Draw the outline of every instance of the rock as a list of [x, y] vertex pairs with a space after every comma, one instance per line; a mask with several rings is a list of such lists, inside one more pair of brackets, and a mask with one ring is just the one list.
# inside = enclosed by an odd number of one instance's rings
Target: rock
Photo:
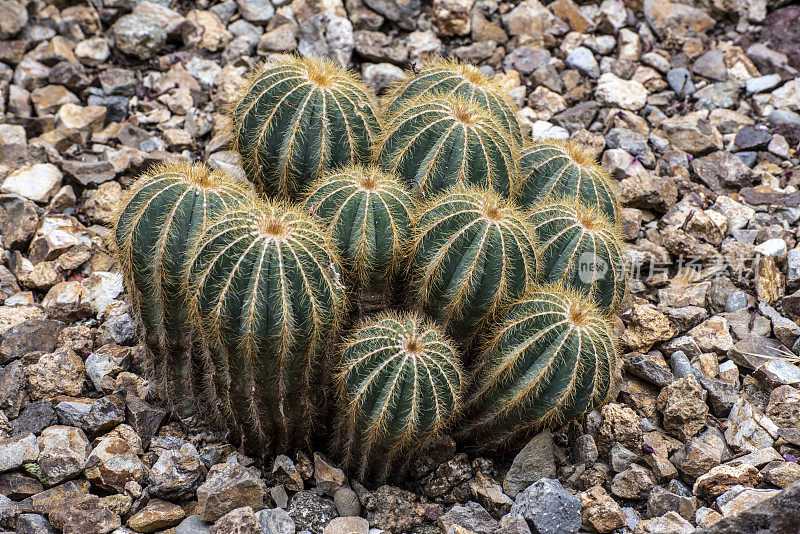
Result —
[[[753, 171], [743, 163], [741, 159], [726, 151], [717, 151], [707, 156], [693, 159], [691, 163], [692, 168], [704, 184], [708, 186], [712, 191], [737, 190], [744, 186], [750, 186], [753, 181]], [[725, 209], [733, 209], [733, 199], [723, 200], [720, 209], [727, 214]], [[718, 202], [722, 198], [729, 197], [717, 197]]]
[[67, 322], [71, 322], [83, 319], [90, 316], [93, 311], [88, 293], [81, 283], [75, 281], [59, 282], [50, 289], [41, 304], [47, 312], [50, 318]]
[[478, 472], [473, 479], [469, 483], [470, 491], [474, 498], [494, 517], [498, 517], [506, 514], [510, 509], [513, 504], [513, 500], [507, 495], [503, 491], [502, 487], [496, 482], [481, 472]]
[[102, 391], [101, 383], [104, 377], [109, 376], [115, 376], [119, 373], [128, 369], [131, 361], [131, 352], [129, 348], [109, 344], [104, 346], [92, 353], [86, 358], [85, 365], [87, 375], [94, 385], [96, 390]]
[[776, 388], [782, 385], [796, 386], [800, 385], [800, 368], [782, 359], [773, 359], [760, 366], [755, 373], [756, 377], [770, 386]]
[[168, 34], [166, 26], [150, 14], [139, 11], [135, 11], [119, 18], [110, 29], [116, 47], [125, 54], [131, 55], [143, 60], [149, 59], [158, 53], [166, 43]]
[[110, 161], [77, 161], [69, 160], [62, 163], [62, 168], [65, 174], [83, 185], [101, 184], [114, 179], [115, 175], [114, 167]]
[[798, 506], [800, 491], [800, 483], [795, 483], [767, 500], [759, 500], [754, 506], [744, 509], [732, 517], [726, 517], [710, 527], [697, 530], [697, 534], [720, 534], [734, 532], [778, 531], [781, 525], [791, 525], [795, 523], [800, 512]]
[[187, 46], [196, 47], [213, 52], [217, 51], [225, 47], [232, 39], [232, 34], [227, 30], [225, 26], [216, 14], [212, 11], [193, 9], [186, 16], [186, 26], [182, 29], [184, 42]]
[[726, 517], [734, 515], [763, 501], [776, 496], [779, 492], [778, 490], [745, 488], [745, 487], [738, 485], [732, 488], [718, 498], [716, 504], [723, 516]]
[[[339, 516], [347, 517], [350, 516], [357, 516], [361, 515], [361, 504], [355, 491], [347, 487], [341, 487], [334, 494], [334, 502]], [[274, 495], [272, 500], [275, 500]]]
[[605, 73], [600, 76], [595, 92], [595, 96], [597, 100], [608, 105], [615, 106], [633, 111], [641, 109], [646, 103], [648, 94], [647, 90], [641, 83], [622, 79], [611, 73]]
[[581, 525], [581, 501], [565, 490], [557, 480], [548, 478], [542, 478], [517, 495], [510, 513], [524, 517], [532, 531], [542, 534], [569, 533], [576, 533]]
[[433, 7], [434, 22], [438, 29], [440, 35], [450, 36], [469, 35], [471, 28], [471, 11], [475, 0], [434, 0]]
[[477, 534], [492, 534], [499, 528], [499, 523], [483, 507], [476, 503], [471, 501], [463, 505], [456, 505], [438, 519], [438, 524], [441, 531], [448, 532], [455, 527], [460, 527], [466, 532], [471, 532]]
[[669, 433], [680, 440], [685, 441], [698, 434], [705, 424], [708, 413], [708, 407], [705, 401], [707, 394], [694, 376], [686, 376], [671, 383], [662, 390], [657, 401], [658, 408], [662, 412], [664, 428]]
[[54, 352], [41, 355], [36, 363], [26, 366], [25, 372], [31, 397], [38, 400], [61, 394], [76, 396], [80, 395], [85, 377], [85, 368], [82, 360], [73, 350], [61, 348]]
[[42, 431], [37, 441], [39, 448], [39, 466], [42, 482], [50, 486], [63, 482], [81, 473], [91, 450], [88, 439], [80, 429], [66, 426], [52, 426]]
[[633, 173], [630, 177], [626, 178], [619, 183], [619, 198], [624, 206], [657, 211], [658, 212], [666, 212], [676, 203], [678, 192], [676, 182], [671, 177], [660, 177], [642, 170]]
[[768, 75], [750, 78], [746, 82], [746, 91], [748, 94], [752, 94], [770, 91], [780, 83], [780, 74], [768, 74]]
[[39, 453], [36, 436], [32, 434], [23, 434], [0, 440], [0, 472], [4, 472], [14, 470], [20, 468], [23, 464], [37, 461]]
[[684, 42], [687, 37], [698, 35], [703, 35], [715, 25], [716, 21], [703, 10], [680, 3], [673, 3], [666, 0], [644, 0], [643, 4], [645, 18], [657, 35], [663, 39], [680, 43]]
[[797, 102], [800, 101], [800, 78], [788, 82], [781, 87], [775, 90], [770, 94], [772, 95], [771, 102], [774, 107], [780, 109], [784, 109], [796, 111], [800, 111], [800, 104]]
[[126, 398], [127, 416], [127, 421], [135, 430], [142, 440], [142, 446], [146, 448], [149, 444], [150, 440], [156, 433], [167, 414], [166, 410], [162, 408], [153, 406], [137, 396], [128, 395]]
[[0, 39], [5, 40], [13, 37], [25, 28], [29, 20], [27, 11], [25, 5], [13, 0], [7, 0], [0, 3]]
[[506, 495], [514, 499], [518, 493], [526, 488], [531, 484], [542, 478], [555, 478], [556, 472], [552, 433], [548, 430], [544, 430], [532, 439], [528, 443], [515, 457], [503, 481], [503, 489]]
[[747, 126], [738, 131], [734, 140], [736, 146], [741, 150], [757, 150], [765, 148], [770, 143], [772, 136], [769, 132], [763, 129]]
[[723, 146], [722, 137], [718, 130], [706, 120], [701, 112], [692, 112], [684, 116], [677, 116], [663, 120], [659, 125], [659, 129], [675, 148], [694, 155], [702, 155], [717, 150], [721, 150]]
[[637, 305], [632, 307], [625, 331], [620, 339], [622, 345], [630, 351], [647, 352], [656, 342], [670, 340], [676, 332], [666, 315], [649, 305]]
[[719, 81], [724, 81], [727, 77], [727, 69], [724, 60], [724, 55], [722, 51], [717, 49], [708, 51], [697, 58], [694, 62], [692, 69], [694, 73], [706, 78]]
[[679, 515], [685, 519], [694, 519], [696, 511], [698, 507], [698, 501], [684, 485], [676, 480], [672, 480], [666, 488], [661, 486], [655, 486], [648, 497], [648, 515], [651, 517], [657, 517], [672, 511], [678, 512]]
[[347, 478], [342, 470], [331, 465], [325, 457], [315, 452], [314, 455], [314, 477], [317, 487], [329, 496], [333, 496], [337, 490], [347, 484]]
[[80, 283], [85, 288], [87, 295], [87, 299], [94, 313], [102, 317], [108, 305], [124, 291], [123, 279], [121, 274], [108, 272], [98, 271]]
[[225, 463], [213, 466], [209, 471], [206, 481], [197, 488], [198, 509], [202, 520], [213, 522], [232, 510], [248, 506], [254, 509], [263, 509], [265, 490], [261, 482], [249, 469], [233, 463]]
[[[209, 534], [210, 528], [210, 524], [201, 520], [199, 515], [192, 515], [187, 517], [175, 528], [174, 533], [177, 534]], [[273, 534], [270, 530], [265, 530], [264, 534]]]
[[115, 210], [122, 200], [122, 189], [118, 182], [114, 181], [109, 181], [99, 185], [97, 189], [93, 191], [86, 201], [84, 208], [86, 215], [95, 223], [106, 225], [110, 225], [113, 223]]
[[672, 455], [671, 460], [681, 472], [691, 477], [697, 477], [707, 472], [712, 468], [720, 464], [726, 455], [727, 449], [724, 437], [718, 429], [710, 428], [696, 437], [692, 438], [685, 443]]
[[651, 471], [637, 464], [632, 464], [629, 468], [615, 475], [611, 483], [611, 492], [615, 495], [627, 499], [639, 499], [646, 498], [649, 493], [655, 485], [655, 481]]
[[608, 533], [626, 526], [626, 516], [619, 505], [611, 498], [602, 486], [593, 486], [593, 487], [579, 494], [582, 509], [581, 514], [583, 528], [591, 532], [604, 533]]
[[754, 466], [741, 463], [735, 461], [730, 463], [717, 466], [700, 476], [696, 481], [693, 488], [693, 493], [698, 496], [712, 499], [721, 495], [735, 486], [740, 485], [752, 487], [756, 485], [759, 481], [758, 470]]
[[[145, 507], [130, 517], [127, 523], [129, 527], [137, 532], [146, 533], [154, 532], [176, 526], [184, 519], [185, 513], [180, 506], [158, 499], [151, 499]], [[229, 530], [232, 533], [237, 531]]]
[[565, 59], [567, 66], [577, 70], [588, 77], [596, 78], [600, 76], [599, 66], [594, 56], [590, 50], [582, 46], [574, 48]]
[[746, 395], [742, 395], [736, 402], [730, 412], [728, 420], [728, 427], [725, 431], [726, 442], [737, 451], [744, 451], [751, 452], [758, 449], [772, 446], [777, 435], [777, 428], [774, 422], [759, 411], [749, 400]]
[[362, 78], [367, 85], [376, 92], [384, 90], [399, 80], [404, 76], [402, 69], [389, 63], [380, 63], [376, 64], [366, 63], [362, 63]]
[[372, 506], [368, 506], [366, 517], [372, 527], [394, 532], [409, 532], [415, 527], [427, 521], [434, 520], [444, 513], [440, 505], [419, 503], [415, 494], [390, 486], [386, 485], [378, 488], [372, 496], [373, 502]]
[[280, 508], [260, 510], [256, 515], [263, 529], [263, 534], [294, 534], [296, 529], [294, 521], [286, 511]]
[[784, 488], [796, 481], [800, 479], [800, 464], [793, 462], [787, 462], [782, 460], [769, 463], [761, 472], [761, 474], [766, 482], [780, 488]]
[[90, 488], [89, 482], [85, 480], [74, 481], [74, 480], [43, 491], [25, 499], [21, 504], [27, 509], [40, 514], [48, 514], [65, 503], [73, 499], [79, 498], [87, 494]]
[[691, 523], [674, 511], [670, 511], [663, 516], [643, 521], [638, 524], [634, 530], [634, 534], [694, 534], [695, 530]]
[[298, 52], [305, 55], [316, 55], [333, 58], [345, 67], [350, 65], [354, 42], [352, 23], [346, 18], [326, 13], [321, 13], [311, 18], [306, 24], [301, 24], [299, 28], [299, 40], [297, 48]]
[[7, 176], [0, 187], [0, 191], [4, 193], [17, 194], [35, 202], [47, 203], [62, 185], [62, 174], [56, 166], [49, 163], [39, 163], [31, 166], [25, 166], [18, 169]]
[[294, 463], [287, 455], [277, 455], [273, 462], [272, 474], [276, 483], [283, 485], [288, 491], [301, 491], [304, 487], [303, 480]]
[[639, 419], [635, 412], [630, 408], [621, 404], [611, 403], [604, 406], [601, 410], [601, 423], [597, 433], [598, 437], [598, 446], [601, 452], [607, 452], [610, 448], [612, 443], [618, 442], [626, 446], [632, 450], [638, 450], [641, 446], [642, 435], [639, 425]]
[[271, 19], [274, 14], [275, 10], [270, 0], [237, 0], [238, 11], [245, 20], [255, 23], [263, 23]]
[[513, 9], [504, 15], [502, 17], [503, 24], [510, 35], [515, 36], [525, 36], [530, 38], [533, 43], [538, 44], [543, 44], [544, 35], [553, 27], [554, 18], [553, 14], [548, 10], [537, 0], [524, 0]]
[[20, 358], [26, 354], [33, 351], [51, 352], [55, 349], [58, 336], [65, 326], [63, 322], [44, 319], [32, 319], [23, 322], [7, 330], [0, 338], [0, 364], [5, 364], [13, 360]]
[[666, 79], [671, 89], [679, 95], [679, 97], [692, 96], [696, 91], [691, 74], [688, 69], [680, 67], [682, 68], [674, 68], [669, 70], [666, 75]]
[[74, 52], [75, 56], [83, 65], [90, 66], [96, 66], [106, 62], [110, 55], [110, 50], [109, 41], [103, 37], [93, 37], [79, 42], [75, 45]]
[[191, 498], [197, 488], [203, 481], [206, 474], [206, 470], [195, 447], [189, 443], [185, 443], [177, 450], [167, 449], [159, 452], [158, 459], [149, 471], [148, 477], [150, 482], [149, 489], [151, 495], [167, 499], [173, 499], [182, 500]]
[[771, 421], [775, 423], [778, 427], [800, 429], [800, 390], [788, 385], [784, 385], [778, 387], [771, 392], [767, 409], [767, 415]]
[[701, 352], [709, 352], [726, 353], [734, 347], [734, 342], [729, 330], [729, 326], [727, 320], [721, 316], [715, 316], [710, 318], [688, 332], [688, 335], [696, 342], [698, 347]]
[[332, 520], [323, 530], [323, 534], [368, 534], [370, 530], [368, 521], [360, 517], [340, 517]]
[[141, 441], [130, 443], [121, 437], [106, 435], [99, 442], [92, 451], [86, 462], [85, 475], [92, 483], [104, 489], [120, 493], [124, 492], [127, 482], [134, 481], [141, 484], [146, 480], [145, 467], [138, 455], [141, 450]]
[[30, 403], [25, 407], [17, 418], [12, 422], [12, 431], [13, 435], [32, 433], [38, 435], [43, 430], [49, 426], [56, 424], [56, 414], [51, 403], [46, 401], [36, 401]]
[[58, 532], [44, 516], [37, 514], [20, 514], [17, 520], [16, 532], [20, 534], [58, 534]]
[[303, 530], [307, 530], [315, 534], [322, 534], [326, 525], [332, 521], [337, 515], [336, 509], [333, 502], [310, 491], [298, 491], [292, 498], [288, 512], [294, 521], [298, 531]]
[[4, 247], [11, 249], [21, 249], [27, 246], [38, 225], [38, 217], [35, 204], [18, 195], [0, 195], [0, 230], [2, 230]]
[[53, 526], [66, 534], [80, 534], [87, 533], [106, 534], [121, 527], [120, 517], [101, 505], [99, 497], [92, 495], [85, 495], [70, 500], [49, 511], [49, 519]]

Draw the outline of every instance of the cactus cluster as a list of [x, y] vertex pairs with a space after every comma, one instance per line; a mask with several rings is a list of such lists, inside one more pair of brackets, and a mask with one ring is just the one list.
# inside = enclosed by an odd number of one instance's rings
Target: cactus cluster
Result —
[[327, 60], [278, 55], [261, 65], [248, 80], [230, 114], [232, 143], [255, 190], [201, 164], [174, 164], [156, 168], [136, 182], [118, 214], [113, 236], [160, 391], [178, 416], [202, 415], [224, 428], [250, 452], [271, 455], [332, 437], [332, 451], [356, 476], [376, 483], [401, 474], [411, 455], [447, 430], [475, 448], [508, 448], [546, 425], [558, 425], [600, 405], [612, 390], [618, 362], [609, 317], [620, 308], [626, 291], [617, 227], [617, 203], [609, 177], [574, 144], [525, 139], [509, 96], [474, 66], [438, 59], [401, 79], [381, 103], [357, 78]]

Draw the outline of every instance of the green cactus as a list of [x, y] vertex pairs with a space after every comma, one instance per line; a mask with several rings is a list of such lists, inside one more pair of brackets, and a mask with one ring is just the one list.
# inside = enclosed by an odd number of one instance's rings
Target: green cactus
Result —
[[394, 174], [417, 189], [422, 197], [429, 197], [453, 186], [471, 184], [491, 187], [506, 197], [515, 192], [515, 178], [517, 170], [517, 143], [509, 137], [484, 108], [460, 96], [426, 95], [402, 103], [391, 117], [376, 153], [376, 160], [383, 170]]
[[296, 198], [314, 180], [330, 169], [352, 163], [367, 163], [371, 158], [373, 146], [380, 133], [380, 118], [374, 96], [358, 79], [331, 60], [282, 55], [265, 62], [254, 72], [231, 113], [232, 139], [248, 177], [265, 193], [283, 198]]
[[131, 307], [144, 328], [145, 342], [162, 397], [179, 417], [188, 418], [198, 410], [196, 399], [202, 400], [203, 396], [193, 394], [200, 386], [195, 379], [198, 373], [197, 362], [192, 356], [192, 340], [180, 275], [187, 262], [189, 245], [209, 218], [222, 211], [233, 208], [246, 200], [250, 194], [240, 184], [203, 164], [175, 163], [157, 166], [134, 183], [115, 215], [112, 236], [131, 301]]
[[523, 138], [516, 106], [510, 99], [506, 91], [493, 80], [481, 72], [476, 66], [450, 59], [438, 58], [423, 66], [417, 73], [409, 72], [399, 81], [391, 87], [386, 98], [389, 113], [395, 113], [401, 109], [406, 101], [421, 95], [431, 95], [436, 93], [460, 96], [480, 105], [489, 111], [503, 128], [506, 133], [510, 134], [517, 144], [522, 144]]
[[473, 188], [461, 188], [433, 199], [421, 207], [413, 249], [414, 286], [423, 309], [439, 321], [458, 339], [469, 340], [482, 325], [505, 303], [520, 296], [532, 287], [537, 277], [537, 252], [534, 242], [534, 232], [524, 215], [509, 201], [492, 191]]
[[581, 292], [557, 284], [542, 286], [504, 311], [484, 347], [471, 388], [472, 392], [465, 407], [465, 424], [460, 431], [460, 438], [481, 448], [501, 449], [517, 444], [545, 426], [558, 426], [573, 418], [598, 407], [604, 402], [613, 386], [617, 370], [617, 356], [611, 328], [603, 313]]
[[578, 199], [587, 206], [595, 206], [609, 219], [615, 224], [618, 219], [618, 202], [609, 176], [592, 157], [587, 154], [577, 145], [570, 141], [544, 139], [536, 140], [522, 151], [519, 164], [521, 183], [518, 202], [526, 207], [531, 207], [548, 197], [559, 199]]
[[588, 207], [575, 200], [563, 200], [558, 202], [546, 199], [530, 213], [530, 219], [537, 237], [540, 251], [540, 271], [543, 281], [550, 282], [560, 281], [569, 286], [583, 290], [592, 296], [599, 307], [607, 311], [617, 311], [626, 294], [626, 273], [622, 259], [620, 239], [616, 227], [594, 207]]
[[255, 202], [227, 213], [207, 225], [198, 241], [186, 276], [191, 316], [209, 349], [216, 368], [215, 378], [227, 387], [228, 394], [219, 401], [234, 415], [235, 423], [243, 432], [245, 449], [273, 453], [307, 443], [327, 377], [326, 345], [337, 330], [344, 307], [344, 291], [340, 281], [339, 264], [328, 235], [314, 217], [297, 208], [278, 202]]
[[415, 314], [388, 313], [365, 322], [344, 345], [338, 383], [341, 408], [338, 430], [337, 450], [343, 457], [346, 466], [356, 472], [359, 478], [381, 483], [392, 473], [399, 474], [410, 458], [408, 454], [445, 429], [459, 408], [461, 401], [462, 373], [458, 353], [434, 324]]
[[402, 269], [412, 231], [411, 221], [414, 204], [409, 194], [396, 178], [372, 167], [353, 166], [333, 173], [320, 179], [312, 188], [304, 204], [305, 208], [321, 217], [331, 229], [334, 243], [342, 257], [347, 281], [361, 292], [360, 303], [375, 301], [381, 305], [385, 299], [385, 292], [397, 273]]

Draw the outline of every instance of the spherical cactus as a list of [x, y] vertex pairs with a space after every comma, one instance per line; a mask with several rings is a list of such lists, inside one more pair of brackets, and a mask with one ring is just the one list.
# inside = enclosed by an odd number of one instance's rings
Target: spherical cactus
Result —
[[314, 180], [330, 169], [351, 163], [370, 161], [373, 146], [380, 133], [380, 123], [375, 98], [362, 83], [331, 60], [283, 55], [265, 62], [254, 73], [232, 111], [232, 138], [248, 177], [265, 193], [282, 197], [296, 197]]
[[546, 200], [531, 211], [530, 219], [537, 237], [541, 254], [540, 269], [542, 280], [550, 282], [562, 281], [567, 285], [587, 292], [603, 310], [617, 311], [626, 293], [626, 274], [621, 252], [621, 246], [616, 227], [595, 208], [586, 206], [575, 200], [558, 202]]
[[517, 145], [484, 108], [460, 96], [424, 95], [410, 101], [404, 101], [390, 119], [377, 151], [377, 161], [384, 171], [396, 174], [399, 178], [418, 190], [424, 198], [453, 186], [471, 184], [491, 187], [506, 197], [516, 190], [514, 181], [517, 170]]
[[610, 392], [617, 370], [617, 356], [611, 328], [601, 311], [580, 292], [557, 285], [544, 285], [503, 312], [482, 353], [471, 388], [472, 392], [465, 409], [464, 420], [468, 422], [459, 433], [461, 437], [479, 448], [500, 449], [517, 444], [545, 426], [557, 426], [602, 404]]
[[463, 340], [469, 339], [503, 304], [522, 295], [533, 285], [537, 277], [537, 253], [534, 242], [534, 232], [524, 215], [508, 201], [492, 191], [473, 188], [463, 188], [435, 198], [421, 207], [413, 249], [414, 286], [423, 309], [446, 326], [453, 336]]
[[354, 166], [333, 173], [320, 179], [312, 188], [305, 202], [305, 208], [321, 217], [329, 226], [333, 235], [333, 241], [343, 259], [346, 277], [354, 287], [365, 293], [378, 294], [378, 300], [383, 300], [381, 295], [404, 265], [404, 261], [412, 231], [411, 221], [414, 204], [409, 194], [396, 178], [372, 167], [360, 167]]
[[190, 313], [210, 350], [216, 369], [215, 379], [227, 386], [218, 401], [228, 417], [228, 424], [241, 429], [246, 449], [268, 453], [307, 443], [311, 425], [315, 421], [328, 365], [324, 349], [336, 330], [344, 309], [344, 291], [340, 279], [339, 262], [327, 234], [314, 217], [301, 210], [278, 202], [254, 202], [237, 210], [229, 212], [207, 225], [197, 243], [186, 280], [189, 291]]
[[399, 474], [413, 449], [422, 445], [445, 429], [459, 408], [461, 400], [462, 374], [458, 353], [434, 324], [415, 314], [400, 314], [390, 313], [365, 322], [344, 345], [339, 376], [339, 396], [341, 404], [337, 448], [345, 463], [359, 478], [381, 483], [392, 473]]
[[192, 357], [192, 338], [180, 276], [189, 258], [189, 245], [210, 217], [243, 203], [250, 195], [238, 182], [202, 164], [177, 163], [157, 166], [137, 180], [130, 189], [115, 216], [112, 236], [131, 301], [131, 307], [144, 329], [147, 350], [162, 397], [180, 418], [191, 417], [198, 409], [198, 402], [203, 396], [196, 393], [197, 359]]
[[578, 199], [585, 205], [597, 207], [603, 214], [613, 222], [617, 222], [619, 209], [617, 198], [608, 175], [596, 161], [573, 142], [567, 141], [545, 139], [535, 141], [521, 152], [519, 169], [521, 182], [519, 196], [519, 203], [526, 207], [532, 207], [547, 197], [559, 199]]
[[416, 73], [410, 72], [390, 89], [387, 99], [389, 113], [397, 112], [406, 101], [421, 95], [443, 94], [460, 96], [482, 106], [490, 112], [506, 133], [511, 135], [516, 143], [522, 143], [523, 138], [515, 104], [510, 99], [506, 91], [493, 80], [481, 72], [476, 66], [450, 59], [440, 58], [427, 63]]

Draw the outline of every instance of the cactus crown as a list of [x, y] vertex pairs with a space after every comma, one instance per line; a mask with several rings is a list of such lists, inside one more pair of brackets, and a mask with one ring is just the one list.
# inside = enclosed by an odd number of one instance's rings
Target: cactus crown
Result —
[[351, 163], [369, 162], [372, 147], [380, 132], [380, 117], [374, 95], [355, 77], [330, 59], [281, 55], [266, 61], [255, 70], [230, 113], [233, 147], [241, 154], [243, 166], [249, 178], [264, 192], [282, 197], [296, 197], [314, 180], [330, 169]]
[[424, 309], [443, 323], [459, 338], [468, 338], [506, 302], [521, 295], [531, 287], [537, 278], [538, 262], [533, 230], [522, 212], [511, 202], [491, 190], [472, 187], [456, 189], [434, 198], [420, 207], [417, 222], [418, 230], [413, 243], [413, 265], [417, 295]]
[[512, 138], [517, 143], [521, 143], [523, 138], [515, 106], [502, 88], [492, 79], [482, 73], [476, 66], [452, 59], [438, 58], [425, 64], [417, 74], [409, 73], [391, 87], [386, 98], [389, 114], [395, 113], [402, 107], [404, 102], [422, 95], [444, 94], [460, 96], [485, 108]]
[[457, 352], [434, 324], [415, 314], [384, 313], [363, 323], [343, 345], [341, 366], [338, 380], [343, 413], [340, 423], [339, 438], [349, 464], [360, 463], [361, 476], [370, 471], [375, 471], [380, 479], [385, 478], [398, 461], [404, 463], [399, 455], [445, 428], [459, 408], [461, 400], [462, 373]]
[[519, 202], [526, 207], [532, 207], [548, 197], [559, 199], [577, 199], [589, 206], [596, 206], [612, 223], [617, 221], [619, 208], [610, 177], [600, 165], [592, 157], [571, 141], [547, 139], [535, 141], [522, 151], [520, 158], [520, 170], [521, 180], [519, 196]]
[[390, 116], [389, 123], [377, 148], [376, 159], [381, 168], [387, 172], [394, 173], [407, 182], [414, 185], [424, 198], [456, 185], [478, 185], [491, 187], [507, 197], [515, 191], [517, 143], [509, 140], [490, 113], [479, 105], [461, 96], [451, 96], [434, 93], [433, 95], [424, 94], [399, 106], [396, 112]]
[[356, 287], [371, 290], [379, 290], [391, 281], [392, 276], [401, 270], [408, 241], [412, 232], [411, 218], [414, 207], [413, 200], [396, 178], [373, 167], [350, 166], [322, 178], [313, 185], [305, 201], [305, 208], [321, 217], [329, 226], [333, 235], [333, 241], [344, 260], [347, 275]]
[[472, 441], [491, 435], [497, 445], [501, 447], [545, 426], [561, 424], [602, 404], [612, 387], [617, 368], [617, 356], [610, 327], [603, 313], [580, 291], [558, 284], [545, 284], [512, 305], [503, 314], [485, 344], [474, 379], [472, 396], [465, 410], [472, 418], [463, 431], [465, 438]]
[[541, 273], [543, 281], [561, 281], [572, 287], [586, 290], [603, 309], [614, 311], [619, 307], [627, 291], [625, 267], [623, 263], [618, 229], [597, 208], [585, 205], [576, 199], [555, 201], [551, 199], [545, 199], [531, 211], [530, 220], [537, 237], [541, 254]]

